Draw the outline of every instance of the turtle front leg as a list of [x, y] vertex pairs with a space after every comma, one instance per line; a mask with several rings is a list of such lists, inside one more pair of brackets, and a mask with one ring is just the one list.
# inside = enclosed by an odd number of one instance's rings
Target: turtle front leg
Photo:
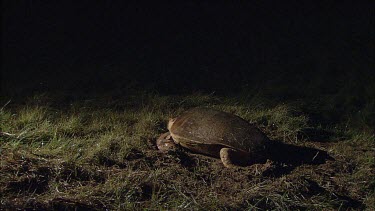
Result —
[[166, 132], [159, 137], [156, 142], [157, 148], [162, 152], [167, 152], [176, 148], [176, 145], [170, 134], [170, 132]]
[[221, 160], [225, 167], [229, 168], [237, 166], [245, 166], [249, 164], [250, 154], [251, 153], [248, 153], [230, 148], [222, 148], [220, 151], [220, 156]]

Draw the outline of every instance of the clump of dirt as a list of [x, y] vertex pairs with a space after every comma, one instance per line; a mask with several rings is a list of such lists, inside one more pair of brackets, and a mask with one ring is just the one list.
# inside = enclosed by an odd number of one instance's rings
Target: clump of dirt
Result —
[[92, 181], [97, 183], [101, 183], [105, 182], [105, 175], [99, 171], [95, 171], [95, 169], [91, 169], [85, 168], [74, 163], [73, 163], [64, 162], [59, 165], [56, 165], [54, 173], [54, 175], [58, 177], [58, 179], [65, 181], [69, 183], [75, 182], [77, 181], [81, 182], [85, 182]]
[[78, 185], [83, 186], [90, 183], [100, 184], [106, 181], [106, 177], [103, 172], [95, 171], [91, 168], [80, 166], [74, 163], [60, 162], [57, 160], [49, 160], [28, 152], [14, 152], [3, 150], [1, 156], [2, 162], [0, 170], [1, 179], [0, 180], [0, 192], [3, 195], [1, 207], [7, 208], [24, 209], [68, 209], [77, 207], [88, 208], [86, 204], [67, 200], [51, 198], [47, 200], [42, 200], [37, 196], [47, 196], [55, 191], [73, 189]]
[[5, 192], [12, 193], [25, 193], [29, 194], [36, 193], [41, 193], [45, 192], [48, 188], [48, 182], [51, 176], [52, 172], [51, 168], [47, 165], [45, 165], [45, 161], [38, 159], [30, 157], [25, 157], [17, 153], [3, 151], [2, 158], [1, 172], [3, 175], [1, 190]]
[[48, 183], [51, 172], [51, 170], [47, 167], [40, 167], [36, 169], [26, 172], [15, 180], [14, 181], [10, 181], [6, 184], [5, 189], [6, 192], [10, 192], [14, 193], [25, 192], [30, 194], [33, 193], [39, 194], [44, 192], [48, 190]]

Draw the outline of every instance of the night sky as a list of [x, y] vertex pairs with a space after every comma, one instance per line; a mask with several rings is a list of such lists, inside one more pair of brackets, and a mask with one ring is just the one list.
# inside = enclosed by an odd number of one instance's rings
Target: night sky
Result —
[[330, 1], [282, 1], [229, 1], [225, 4], [215, 1], [155, 1], [141, 4], [128, 1], [40, 1], [29, 0], [19, 1], [7, 0], [2, 2], [2, 77], [1, 81], [2, 93], [11, 94], [28, 93], [44, 91], [93, 92], [134, 89], [153, 90], [163, 93], [216, 92], [237, 92], [249, 89], [278, 89], [282, 87], [304, 87], [295, 90], [312, 90], [317, 93], [334, 93], [349, 85], [361, 92], [361, 87], [373, 82], [374, 58], [374, 4], [369, 1], [338, 1], [334, 4]]

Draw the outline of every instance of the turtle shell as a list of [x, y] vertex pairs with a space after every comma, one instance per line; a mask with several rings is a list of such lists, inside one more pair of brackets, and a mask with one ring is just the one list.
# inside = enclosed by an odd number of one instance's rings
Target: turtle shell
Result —
[[221, 148], [226, 147], [246, 152], [256, 153], [264, 150], [269, 140], [266, 135], [253, 125], [238, 116], [229, 113], [207, 108], [195, 108], [185, 112], [178, 117], [172, 120], [169, 125], [169, 130], [173, 139], [177, 143], [193, 151], [218, 156]]

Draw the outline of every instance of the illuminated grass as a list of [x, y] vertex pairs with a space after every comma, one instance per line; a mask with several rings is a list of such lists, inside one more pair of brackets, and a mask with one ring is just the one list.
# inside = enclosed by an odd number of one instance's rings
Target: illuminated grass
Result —
[[[10, 103], [0, 110], [1, 133], [0, 140], [1, 157], [0, 182], [1, 206], [14, 208], [55, 209], [89, 208], [130, 210], [135, 209], [197, 209], [206, 210], [229, 209], [275, 209], [280, 210], [311, 209], [315, 210], [328, 209], [374, 209], [374, 179], [368, 175], [374, 175], [374, 136], [368, 133], [363, 133], [338, 127], [332, 128], [315, 127], [309, 124], [309, 118], [296, 103], [272, 104], [257, 98], [229, 98], [200, 94], [185, 96], [160, 96], [153, 94], [141, 94], [114, 100], [108, 96], [69, 103], [61, 107], [55, 106], [58, 99], [45, 95], [30, 98], [25, 105]], [[255, 124], [272, 139], [301, 146], [312, 146], [328, 152], [335, 160], [316, 165], [283, 166], [284, 164], [271, 163], [239, 169], [225, 169], [219, 159], [193, 154], [183, 149], [163, 155], [157, 151], [153, 142], [162, 132], [166, 131], [166, 122], [186, 109], [197, 106], [206, 106], [236, 114]], [[305, 130], [313, 128], [329, 130], [346, 138], [342, 140], [324, 138], [324, 144], [309, 140], [310, 136], [301, 136]]]

